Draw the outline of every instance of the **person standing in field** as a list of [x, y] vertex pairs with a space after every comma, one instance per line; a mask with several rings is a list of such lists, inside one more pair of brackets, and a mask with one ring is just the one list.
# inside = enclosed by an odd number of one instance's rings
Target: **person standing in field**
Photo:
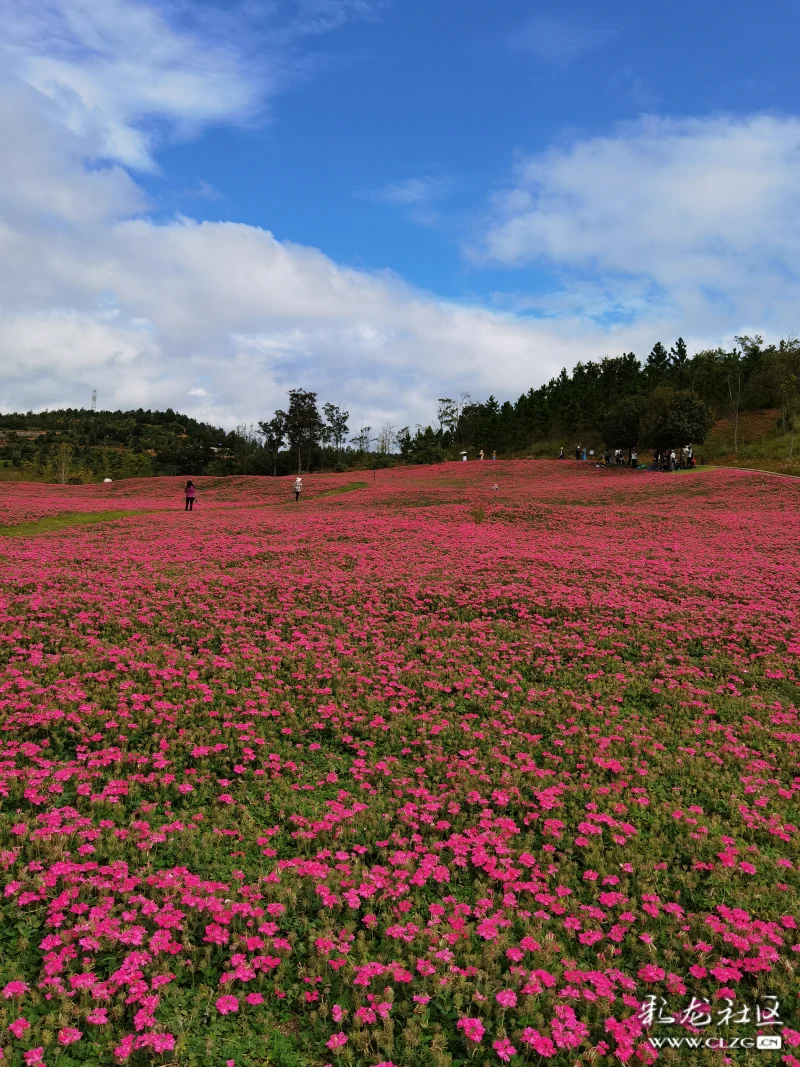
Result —
[[563, 460], [564, 458], [564, 450], [563, 446], [561, 446], [558, 458], [559, 460]]
[[192, 480], [188, 480], [185, 487], [185, 511], [193, 511], [193, 506], [195, 498], [195, 489]]
[[482, 448], [479, 453], [478, 458], [481, 461], [485, 460], [484, 459], [484, 451]]
[[638, 455], [635, 450], [631, 450], [630, 457], [630, 466], [635, 469], [638, 465]]
[[299, 475], [295, 480], [294, 485], [295, 501], [298, 502], [303, 488], [302, 478]]
[[497, 452], [493, 450], [492, 455], [492, 460], [495, 461], [497, 457], [496, 453]]
[[676, 455], [674, 449], [670, 451], [669, 460], [669, 471], [674, 472], [676, 468]]

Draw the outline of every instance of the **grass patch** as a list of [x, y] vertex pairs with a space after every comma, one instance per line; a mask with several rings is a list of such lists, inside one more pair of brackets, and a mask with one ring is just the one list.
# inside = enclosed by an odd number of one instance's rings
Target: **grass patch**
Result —
[[363, 481], [351, 481], [342, 486], [327, 490], [321, 492], [307, 499], [314, 500], [324, 497], [346, 493], [352, 491], [369, 487], [367, 482]]
[[5, 537], [28, 536], [58, 531], [64, 528], [116, 520], [134, 515], [144, 514], [144, 510], [119, 510], [115, 511], [89, 512], [70, 512], [9, 526], [0, 526], [0, 535]]

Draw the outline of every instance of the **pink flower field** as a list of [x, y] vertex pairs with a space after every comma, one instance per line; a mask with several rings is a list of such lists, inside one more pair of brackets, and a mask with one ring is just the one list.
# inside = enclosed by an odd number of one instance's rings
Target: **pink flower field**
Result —
[[[519, 461], [306, 477], [302, 502], [294, 504], [290, 479], [197, 479], [197, 507], [184, 514], [180, 479], [154, 479], [99, 486], [0, 485], [0, 521], [7, 526], [56, 515], [132, 511], [113, 521], [0, 538], [0, 863], [0, 1049], [13, 1067], [172, 1063], [208, 1067], [448, 1067], [452, 1064], [800, 1063], [800, 847], [800, 483], [730, 470], [661, 475], [555, 462]], [[739, 1050], [658, 1046], [653, 1037], [704, 1038], [747, 1038]], [[780, 1036], [781, 1051], [748, 1051], [757, 1035]]]

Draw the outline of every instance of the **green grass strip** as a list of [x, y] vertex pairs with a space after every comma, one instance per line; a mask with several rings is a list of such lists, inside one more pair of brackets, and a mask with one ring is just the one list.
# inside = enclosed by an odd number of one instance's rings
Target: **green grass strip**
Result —
[[368, 488], [368, 483], [364, 481], [349, 481], [346, 485], [323, 491], [317, 494], [313, 497], [309, 497], [309, 499], [316, 499], [320, 497], [340, 494], [363, 488]]
[[119, 510], [115, 511], [89, 512], [69, 512], [8, 526], [0, 526], [0, 536], [8, 537], [29, 536], [53, 532], [70, 527], [112, 521], [134, 515], [144, 514], [144, 510]]

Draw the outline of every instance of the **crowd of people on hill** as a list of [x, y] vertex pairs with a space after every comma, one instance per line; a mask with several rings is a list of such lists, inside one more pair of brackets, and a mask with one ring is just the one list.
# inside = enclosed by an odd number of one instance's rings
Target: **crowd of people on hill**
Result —
[[[653, 470], [672, 471], [679, 469], [690, 469], [696, 466], [692, 445], [687, 445], [677, 449], [663, 450], [657, 449], [654, 454], [652, 462], [647, 469]], [[618, 448], [613, 450], [606, 448], [599, 461], [594, 464], [598, 467], [607, 466], [627, 466], [633, 468], [639, 467], [638, 454], [635, 449], [630, 449], [627, 459], [622, 449]], [[587, 450], [585, 446], [575, 445], [574, 458], [579, 461], [594, 459], [595, 453], [593, 449]], [[564, 447], [560, 447], [558, 460], [565, 459]]]
[[613, 451], [607, 448], [603, 455], [602, 463], [606, 466], [629, 466], [635, 469], [638, 465], [638, 454], [635, 449], [630, 450], [628, 459], [626, 460], [621, 449], [618, 448]]
[[676, 450], [655, 450], [651, 469], [671, 471], [678, 469], [691, 469], [697, 467], [692, 446], [688, 445]]

